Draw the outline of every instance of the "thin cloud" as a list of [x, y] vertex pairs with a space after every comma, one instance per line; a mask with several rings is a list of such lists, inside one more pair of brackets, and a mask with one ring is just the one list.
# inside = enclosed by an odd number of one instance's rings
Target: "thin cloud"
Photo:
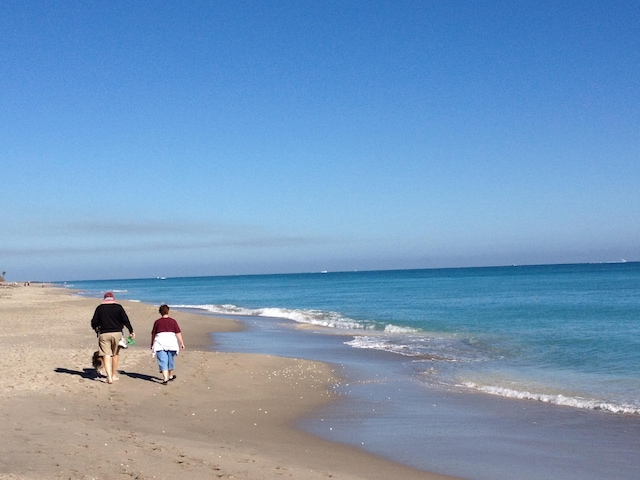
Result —
[[[337, 240], [326, 237], [294, 235], [274, 235], [264, 231], [260, 227], [236, 225], [215, 225], [191, 223], [169, 224], [150, 222], [143, 223], [125, 222], [71, 222], [63, 225], [51, 226], [40, 233], [31, 246], [27, 245], [0, 247], [0, 254], [11, 257], [34, 255], [89, 255], [101, 253], [110, 248], [130, 252], [210, 250], [233, 248], [245, 249], [278, 248], [335, 243]], [[60, 242], [60, 237], [64, 237], [65, 243]]]

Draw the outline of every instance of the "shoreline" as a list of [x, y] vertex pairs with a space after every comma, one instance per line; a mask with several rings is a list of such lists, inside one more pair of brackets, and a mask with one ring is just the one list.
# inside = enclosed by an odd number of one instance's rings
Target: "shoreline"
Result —
[[88, 323], [99, 300], [77, 297], [69, 289], [39, 284], [11, 286], [0, 289], [0, 364], [4, 375], [0, 376], [1, 435], [10, 441], [0, 446], [0, 478], [82, 478], [207, 478], [280, 479], [284, 477], [308, 479], [440, 479], [453, 478], [406, 467], [353, 447], [324, 440], [295, 428], [293, 424], [333, 401], [331, 389], [339, 380], [331, 366], [320, 362], [257, 354], [216, 352], [210, 338], [216, 333], [241, 330], [240, 324], [234, 320], [180, 311], [171, 312], [182, 328], [187, 348], [176, 359], [176, 380], [166, 386], [160, 385], [156, 363], [147, 347], [151, 327], [158, 314], [155, 306], [122, 300], [137, 335], [136, 344], [120, 355], [119, 380], [111, 386], [98, 380], [89, 362], [97, 343]]

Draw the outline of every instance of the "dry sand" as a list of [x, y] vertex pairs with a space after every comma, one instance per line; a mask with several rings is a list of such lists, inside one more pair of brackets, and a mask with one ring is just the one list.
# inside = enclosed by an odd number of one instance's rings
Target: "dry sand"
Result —
[[119, 379], [112, 386], [101, 381], [91, 366], [91, 357], [98, 344], [89, 322], [98, 301], [74, 296], [69, 290], [36, 284], [30, 286], [1, 284], [0, 289], [0, 479], [244, 479], [259, 480], [282, 479], [448, 479], [395, 464], [352, 447], [325, 441], [291, 427], [294, 421], [331, 400], [332, 386], [339, 380], [328, 364], [262, 355], [212, 352], [209, 332], [237, 330], [239, 326], [233, 321], [171, 311], [182, 327], [186, 348], [176, 359], [176, 380], [165, 386], [160, 384], [157, 366], [149, 351], [151, 325], [158, 315], [156, 306], [123, 301], [136, 333], [136, 344], [120, 354]]

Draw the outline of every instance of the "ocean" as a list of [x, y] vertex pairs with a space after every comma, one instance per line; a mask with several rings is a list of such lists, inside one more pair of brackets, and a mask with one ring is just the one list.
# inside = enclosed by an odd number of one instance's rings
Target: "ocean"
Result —
[[[244, 332], [216, 335], [217, 348], [229, 351], [247, 351], [308, 358], [336, 364], [345, 381], [335, 389], [342, 401], [301, 424], [301, 428], [334, 441], [349, 443], [414, 467], [477, 479], [516, 478], [640, 478], [637, 456], [640, 446], [640, 262], [620, 263], [378, 271], [326, 272], [295, 274], [74, 281], [63, 283], [89, 297], [99, 297], [109, 289], [120, 299], [128, 299], [239, 319], [248, 327]], [[293, 328], [305, 323], [306, 329]]]

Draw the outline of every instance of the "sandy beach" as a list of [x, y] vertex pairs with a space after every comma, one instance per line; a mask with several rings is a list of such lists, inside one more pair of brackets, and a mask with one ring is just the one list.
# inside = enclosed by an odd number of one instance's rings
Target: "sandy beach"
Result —
[[119, 380], [108, 386], [91, 366], [91, 357], [98, 344], [89, 322], [98, 300], [82, 298], [65, 289], [35, 284], [28, 286], [3, 284], [0, 288], [0, 417], [0, 478], [29, 479], [57, 478], [74, 479], [198, 479], [202, 478], [243, 479], [438, 479], [451, 478], [411, 469], [345, 445], [325, 441], [293, 428], [294, 421], [332, 400], [332, 386], [340, 380], [329, 364], [263, 355], [216, 352], [210, 334], [238, 330], [239, 326], [230, 320], [171, 311], [183, 330], [186, 348], [177, 358], [175, 381], [162, 386], [156, 363], [149, 351], [151, 325], [158, 315], [156, 306], [122, 301], [136, 332], [136, 343], [120, 355]]

